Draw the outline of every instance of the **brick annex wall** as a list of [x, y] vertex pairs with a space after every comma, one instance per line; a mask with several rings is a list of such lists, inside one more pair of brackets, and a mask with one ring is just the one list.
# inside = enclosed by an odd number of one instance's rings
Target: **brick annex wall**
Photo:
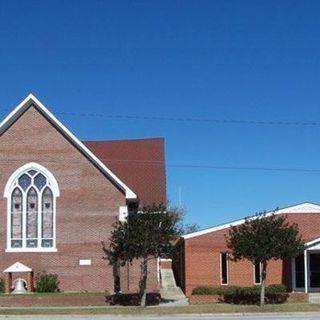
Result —
[[[221, 286], [220, 271], [220, 253], [227, 251], [225, 236], [228, 234], [228, 229], [225, 229], [192, 238], [183, 240], [184, 250], [184, 264], [183, 289], [187, 296], [191, 295], [194, 288], [205, 285], [214, 286]], [[290, 223], [297, 223], [303, 239], [308, 240], [316, 238], [320, 236], [320, 215], [317, 213], [292, 213], [286, 215]], [[254, 285], [254, 271], [252, 263], [248, 261], [242, 261], [236, 262], [228, 261], [228, 285], [245, 286], [250, 286]], [[270, 261], [268, 265], [267, 276], [267, 284], [285, 284], [289, 289], [291, 286], [291, 261]], [[177, 277], [181, 277], [181, 273]]]
[[[126, 205], [125, 195], [106, 177], [100, 171], [32, 106], [5, 132], [0, 137], [0, 192], [3, 193], [7, 181], [14, 171], [29, 162], [35, 162], [45, 167], [56, 177], [60, 190], [60, 197], [57, 198], [56, 225], [57, 253], [6, 253], [7, 217], [7, 202], [5, 198], [0, 197], [0, 273], [9, 266], [18, 261], [32, 268], [35, 273], [44, 270], [58, 275], [61, 290], [68, 291], [113, 291], [113, 283], [112, 270], [106, 261], [102, 259], [103, 255], [101, 241], [105, 241], [109, 238], [113, 223], [117, 220], [120, 206]], [[131, 266], [130, 271], [130, 279], [126, 281], [131, 283], [131, 287], [136, 286], [137, 275], [137, 266]], [[157, 285], [156, 272], [151, 266], [149, 289], [155, 289]], [[91, 259], [92, 266], [79, 266], [79, 259]]]

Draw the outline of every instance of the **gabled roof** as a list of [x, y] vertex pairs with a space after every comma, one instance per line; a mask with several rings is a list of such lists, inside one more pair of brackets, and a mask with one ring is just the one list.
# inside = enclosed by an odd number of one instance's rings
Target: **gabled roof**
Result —
[[151, 205], [154, 203], [166, 203], [166, 176], [165, 167], [164, 138], [148, 138], [146, 139], [120, 140], [106, 141], [85, 141], [83, 142], [95, 155], [130, 187], [135, 191], [139, 198], [141, 205]]
[[126, 198], [132, 200], [137, 198], [136, 194], [122, 181], [102, 162], [75, 136], [32, 94], [30, 94], [3, 120], [0, 124], [0, 135], [8, 129], [29, 107], [33, 106], [46, 118], [62, 133], [65, 137], [97, 167], [98, 167], [100, 171], [112, 180], [125, 194]]
[[[291, 213], [320, 213], [320, 205], [308, 202], [303, 203], [283, 208], [276, 211], [271, 211], [266, 213], [267, 216], [272, 214], [276, 214], [276, 215], [280, 214]], [[236, 226], [241, 224], [245, 222], [245, 219], [239, 219], [241, 220], [236, 220], [228, 223], [226, 224], [218, 225], [210, 228], [187, 234], [183, 236], [184, 239], [188, 239], [203, 235], [228, 228], [232, 226]]]
[[31, 272], [32, 270], [32, 269], [19, 262], [17, 262], [15, 263], [3, 271], [4, 273], [21, 272]]

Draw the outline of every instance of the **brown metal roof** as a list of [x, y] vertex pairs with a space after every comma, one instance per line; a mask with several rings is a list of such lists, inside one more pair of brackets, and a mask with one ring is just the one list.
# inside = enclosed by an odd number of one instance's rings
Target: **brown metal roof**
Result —
[[147, 138], [149, 139], [126, 140], [98, 141], [82, 141], [96, 156], [130, 188], [139, 196], [141, 206], [155, 203], [166, 203], [166, 178], [165, 167], [164, 138]]

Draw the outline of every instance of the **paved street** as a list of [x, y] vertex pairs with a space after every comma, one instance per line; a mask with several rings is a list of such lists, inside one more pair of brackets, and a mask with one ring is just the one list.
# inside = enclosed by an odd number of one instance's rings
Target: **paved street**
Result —
[[35, 319], [40, 320], [69, 320], [73, 319], [86, 320], [94, 320], [92, 319], [101, 320], [127, 320], [131, 319], [135, 320], [139, 319], [150, 320], [156, 319], [167, 320], [181, 320], [200, 319], [205, 320], [209, 319], [218, 320], [232, 320], [236, 319], [245, 320], [270, 320], [274, 319], [279, 320], [284, 320], [288, 319], [295, 320], [309, 320], [320, 319], [320, 313], [306, 314], [308, 315], [303, 314], [277, 315], [202, 315], [170, 316], [124, 316], [92, 315], [74, 315], [60, 316], [56, 315], [48, 316], [50, 315], [40, 316], [0, 316], [0, 318], [9, 318], [13, 320], [17, 320], [21, 319], [26, 320], [31, 320]]

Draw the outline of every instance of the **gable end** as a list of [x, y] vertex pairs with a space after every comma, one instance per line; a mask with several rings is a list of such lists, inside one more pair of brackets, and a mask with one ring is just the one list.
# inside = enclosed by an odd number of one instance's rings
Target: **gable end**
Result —
[[48, 110], [36, 97], [30, 94], [0, 123], [0, 135], [2, 135], [22, 114], [32, 106], [36, 108], [63, 136], [87, 158], [105, 175], [118, 187], [124, 192], [127, 200], [136, 201], [138, 196], [122, 181], [109, 169], [97, 157], [74, 135]]

